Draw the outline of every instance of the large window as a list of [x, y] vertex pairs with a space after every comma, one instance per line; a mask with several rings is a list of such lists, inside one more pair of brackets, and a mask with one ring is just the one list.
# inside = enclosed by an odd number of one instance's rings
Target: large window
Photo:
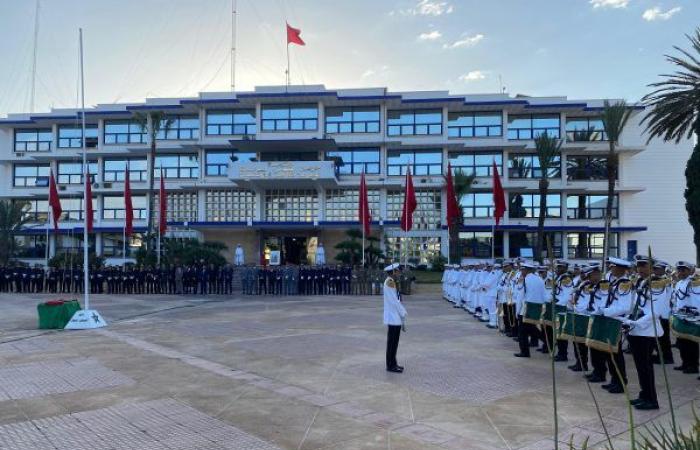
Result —
[[[82, 262], [83, 248], [83, 232], [73, 233], [63, 235], [58, 235], [56, 241], [56, 254], [73, 254], [76, 266]], [[89, 253], [94, 253], [95, 249], [96, 235], [89, 235], [88, 244], [88, 249]], [[71, 267], [71, 270], [80, 270], [76, 267]]]
[[276, 189], [265, 191], [265, 204], [266, 220], [272, 222], [312, 222], [317, 219], [318, 205], [318, 194], [316, 190]]
[[[413, 218], [414, 229], [423, 230], [431, 230], [438, 229], [441, 224], [441, 190], [416, 190], [417, 208], [414, 213]], [[387, 220], [400, 222], [404, 198], [404, 191], [387, 191]]]
[[311, 152], [307, 151], [293, 152], [281, 151], [283, 152], [260, 152], [260, 160], [264, 162], [281, 162], [304, 161], [318, 161], [319, 157], [318, 152]]
[[[131, 237], [127, 237], [126, 245], [124, 245], [123, 234], [121, 233], [102, 233], [102, 256], [109, 257], [129, 257], [135, 255], [135, 252], [143, 245], [144, 239], [143, 234], [139, 233], [134, 233]], [[126, 255], [124, 255], [124, 251], [126, 251]]]
[[124, 182], [126, 169], [128, 165], [130, 182], [134, 182], [147, 181], [147, 163], [146, 159], [131, 159], [127, 160], [121, 159], [105, 159], [103, 165], [103, 180], [106, 182]]
[[146, 133], [137, 122], [128, 120], [110, 120], [104, 122], [104, 144], [141, 144], [146, 143]]
[[387, 157], [387, 172], [389, 176], [398, 176], [406, 174], [406, 168], [410, 167], [413, 175], [423, 176], [426, 175], [440, 175], [443, 173], [442, 168], [442, 151], [438, 149], [436, 150], [417, 151], [409, 150], [389, 150]]
[[15, 129], [14, 136], [14, 151], [19, 152], [50, 151], [53, 139], [52, 131], [51, 128], [42, 128], [40, 129]]
[[428, 109], [426, 110], [389, 110], [387, 113], [387, 136], [401, 136], [442, 135], [442, 109]]
[[21, 235], [14, 234], [15, 248], [15, 256], [19, 258], [45, 258], [46, 252], [46, 237], [44, 234], [36, 235]]
[[[568, 253], [568, 258], [573, 259], [599, 259], [603, 257], [603, 251], [604, 233], [572, 232], [567, 233]], [[619, 235], [611, 232], [610, 237], [609, 252], [608, 256], [617, 256], [619, 253]]]
[[338, 168], [338, 174], [359, 175], [364, 171], [367, 174], [380, 174], [380, 152], [378, 148], [343, 148], [336, 151], [332, 151], [326, 152], [326, 160], [332, 160], [339, 159], [342, 163]]
[[187, 154], [183, 155], [164, 155], [156, 156], [155, 167], [155, 177], [160, 178], [161, 168], [165, 179], [190, 179], [199, 177], [199, 172], [198, 155], [194, 154]]
[[[58, 167], [57, 184], [83, 184], [83, 167], [82, 163], [66, 162], [59, 162]], [[93, 182], [98, 173], [98, 165], [96, 161], [90, 161], [88, 164], [88, 169], [92, 183]]]
[[[161, 122], [161, 128], [157, 135], [156, 139], [161, 140], [194, 140], [199, 138], [199, 117], [196, 115], [175, 115], [173, 116], [169, 116]], [[172, 121], [166, 132], [165, 127], [168, 120]]]
[[[326, 191], [326, 220], [331, 221], [358, 221], [359, 203], [359, 189], [335, 189]], [[373, 220], [378, 220], [379, 216], [379, 190], [368, 190], [369, 209]]]
[[590, 156], [572, 155], [566, 157], [567, 169], [567, 179], [570, 181], [580, 180], [584, 181], [597, 180], [607, 180], [607, 176], [608, 172], [607, 167], [607, 157], [603, 156]]
[[607, 140], [607, 136], [604, 130], [603, 121], [599, 118], [591, 118], [587, 117], [577, 118], [573, 117], [571, 118], [567, 117], [566, 122], [566, 139], [571, 142], [584, 141], [602, 141]]
[[254, 135], [256, 132], [256, 119], [254, 110], [239, 109], [241, 110], [208, 110], [206, 116], [206, 129], [207, 135]]
[[494, 161], [499, 169], [499, 175], [502, 170], [502, 152], [492, 153], [478, 153], [464, 152], [462, 153], [451, 153], [449, 156], [453, 174], [460, 170], [466, 175], [473, 175], [479, 177], [491, 177], [493, 173], [492, 169]]
[[[459, 246], [461, 253], [461, 257], [468, 258], [491, 258], [492, 254], [493, 234], [489, 231], [484, 232], [459, 232]], [[503, 232], [496, 231], [495, 248], [492, 255], [498, 257], [503, 257]]]
[[402, 261], [406, 260], [410, 263], [417, 265], [427, 265], [431, 264], [433, 260], [441, 254], [441, 239], [438, 237], [410, 237], [406, 238], [400, 237], [386, 237], [386, 258], [393, 261]]
[[513, 140], [525, 140], [534, 139], [545, 132], [551, 137], [560, 138], [560, 114], [541, 114], [539, 115], [512, 115], [508, 117], [508, 139]]
[[[523, 194], [517, 193], [510, 195], [508, 212], [510, 218], [538, 218], [540, 209], [540, 194]], [[546, 198], [546, 213], [545, 217], [550, 218], [561, 218], [561, 194], [548, 194]]]
[[262, 119], [262, 131], [313, 131], [318, 129], [318, 108], [316, 104], [296, 104], [292, 105], [262, 105], [261, 109]]
[[[603, 219], [605, 216], [605, 212], [608, 195], [595, 195], [569, 194], [566, 201], [567, 209], [567, 217], [570, 219]], [[613, 200], [612, 217], [618, 218], [618, 197], [614, 196]]]
[[[82, 126], [76, 125], [62, 125], [58, 127], [58, 148], [82, 148]], [[97, 147], [98, 131], [98, 127], [94, 124], [86, 125], [86, 148]]]
[[213, 150], [208, 150], [206, 153], [206, 157], [205, 172], [206, 176], [227, 176], [228, 165], [231, 161], [238, 162], [247, 162], [256, 160], [256, 153]]
[[221, 190], [207, 190], [206, 195], [206, 220], [210, 222], [245, 222], [254, 218], [255, 210], [255, 194], [251, 191], [236, 189], [223, 189]]
[[[197, 220], [198, 205], [196, 192], [167, 192], [166, 198], [167, 204], [166, 210], [167, 214], [166, 221], [171, 222], [193, 222]], [[160, 204], [159, 194], [155, 194], [154, 201], [155, 206]], [[160, 217], [159, 210], [154, 211], [154, 220], [159, 221]]]
[[380, 130], [380, 113], [379, 106], [359, 106], [351, 107], [329, 107], [325, 109], [326, 133], [332, 134], [335, 133], [378, 133]]
[[502, 113], [498, 112], [494, 113], [450, 112], [448, 116], [448, 136], [452, 138], [489, 137], [502, 136]]
[[[540, 178], [542, 173], [539, 160], [536, 154], [511, 154], [508, 161], [509, 165], [508, 169], [510, 178]], [[561, 176], [561, 163], [560, 156], [555, 156], [547, 172], [547, 178], [557, 178]]]
[[[521, 256], [521, 249], [531, 249], [534, 255], [535, 250], [537, 247], [537, 232], [510, 232], [509, 237], [509, 257], [517, 257]], [[556, 258], [561, 258], [563, 253], [563, 234], [559, 232], [544, 232], [544, 238], [543, 257], [547, 258], [548, 250], [548, 241], [551, 242], [553, 256]]]
[[494, 208], [493, 203], [493, 195], [490, 191], [489, 193], [470, 193], [463, 195], [460, 201], [463, 211], [463, 215], [465, 219], [470, 218], [484, 218], [493, 217]]
[[16, 202], [24, 205], [22, 212], [23, 212], [22, 217], [30, 222], [45, 222], [48, 218], [48, 199], [23, 199], [21, 200], [17, 200]]
[[[82, 193], [80, 198], [73, 197], [67, 198], [60, 198], [62, 210], [61, 221], [84, 221], [84, 215], [83, 200]], [[93, 197], [92, 201], [93, 207], [93, 219], [97, 219], [97, 198]], [[123, 202], [123, 195], [122, 200]]]
[[18, 187], [48, 187], [50, 173], [49, 164], [16, 164], [13, 168], [13, 186]]
[[[109, 196], [105, 195], [103, 198], [103, 211], [102, 218], [106, 220], [116, 220], [125, 218], [125, 204], [123, 195], [117, 196]], [[135, 220], [145, 220], [147, 215], [147, 199], [145, 195], [141, 196], [132, 196], [133, 216]]]

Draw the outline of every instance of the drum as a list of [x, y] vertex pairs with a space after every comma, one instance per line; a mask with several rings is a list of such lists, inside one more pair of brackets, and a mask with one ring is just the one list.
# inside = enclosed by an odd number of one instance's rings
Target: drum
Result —
[[607, 317], [600, 315], [591, 316], [586, 337], [586, 345], [594, 349], [602, 351], [616, 353], [618, 352], [621, 335], [622, 322], [613, 318]]
[[571, 312], [564, 313], [563, 321], [560, 317], [559, 330], [559, 338], [562, 340], [571, 340], [578, 343], [585, 343], [588, 330], [588, 325], [590, 316]]
[[541, 321], [544, 305], [539, 303], [525, 302], [523, 312], [523, 323], [528, 323], [536, 325], [539, 325]]
[[699, 317], [690, 317], [674, 314], [671, 318], [670, 327], [672, 332], [676, 337], [699, 343], [700, 343], [700, 321], [698, 321]]
[[[542, 318], [542, 322], [546, 325], [551, 327], [555, 327], [552, 311], [552, 302], [544, 303]], [[554, 304], [554, 319], [559, 320], [558, 315], [562, 313], [566, 313], [567, 309], [565, 305], [560, 305]], [[556, 326], [559, 326], [558, 323]]]

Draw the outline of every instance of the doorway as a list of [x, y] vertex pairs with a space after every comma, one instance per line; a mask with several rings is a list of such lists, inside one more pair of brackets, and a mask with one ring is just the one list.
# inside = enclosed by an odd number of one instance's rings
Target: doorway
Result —
[[298, 265], [303, 263], [305, 264], [307, 260], [306, 241], [306, 237], [301, 237], [298, 236], [294, 237], [283, 237], [282, 262], [285, 263]]

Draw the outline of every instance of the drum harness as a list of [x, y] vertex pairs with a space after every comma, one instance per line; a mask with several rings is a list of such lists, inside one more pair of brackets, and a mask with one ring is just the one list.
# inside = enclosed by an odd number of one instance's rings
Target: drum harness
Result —
[[[685, 290], [676, 290], [675, 299], [679, 301], [685, 300], [690, 297], [691, 293], [697, 293], [692, 289], [693, 279], [689, 277], [686, 286]], [[679, 309], [677, 313], [682, 317], [691, 319], [700, 316], [700, 314], [695, 307], [690, 306], [686, 306]]]

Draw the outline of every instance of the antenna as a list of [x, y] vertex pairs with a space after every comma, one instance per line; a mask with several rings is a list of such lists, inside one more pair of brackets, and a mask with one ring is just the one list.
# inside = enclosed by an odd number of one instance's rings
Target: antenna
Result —
[[35, 14], [33, 52], [31, 80], [30, 103], [30, 112], [35, 112], [35, 91], [36, 81], [37, 59], [38, 40], [39, 28], [39, 22], [40, 0], [36, 0], [35, 9]]
[[235, 69], [236, 47], [236, 37], [237, 15], [237, 0], [232, 0], [232, 18], [231, 41], [231, 75], [230, 73], [231, 81], [231, 91], [235, 93]]

